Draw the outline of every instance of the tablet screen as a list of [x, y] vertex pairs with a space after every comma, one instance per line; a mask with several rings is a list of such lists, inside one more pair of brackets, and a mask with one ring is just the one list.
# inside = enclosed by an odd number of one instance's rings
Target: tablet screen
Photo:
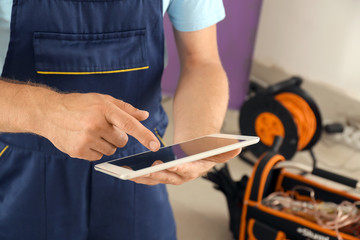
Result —
[[[155, 152], [146, 152], [139, 154], [115, 160], [107, 163], [126, 168], [130, 168], [133, 170], [138, 170], [152, 166], [155, 161], [160, 160], [163, 162], [167, 162], [208, 151], [218, 148], [228, 146], [245, 140], [240, 140], [225, 138], [205, 137], [200, 138], [196, 139], [190, 141], [166, 147], [162, 147], [159, 151]], [[175, 154], [175, 159], [173, 154]]]

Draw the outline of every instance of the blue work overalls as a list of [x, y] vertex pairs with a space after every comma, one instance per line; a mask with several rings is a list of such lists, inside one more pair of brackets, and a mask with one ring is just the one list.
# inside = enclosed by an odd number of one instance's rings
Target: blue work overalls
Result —
[[[151, 130], [157, 129], [160, 135], [164, 133], [167, 123], [167, 118], [160, 104], [161, 98], [160, 82], [164, 64], [163, 60], [164, 54], [162, 0], [14, 0], [11, 23], [11, 36], [2, 76], [7, 78], [44, 84], [64, 92], [94, 92], [108, 94], [131, 104], [136, 107], [150, 112], [150, 118], [142, 123]], [[140, 240], [170, 240], [176, 238], [175, 225], [166, 190], [164, 185], [152, 186], [139, 185], [129, 181], [123, 181], [94, 170], [94, 164], [147, 150], [136, 140], [131, 137], [126, 147], [117, 151], [115, 155], [93, 162], [71, 158], [54, 147], [47, 139], [31, 134], [14, 134], [2, 133], [0, 137], [0, 240]]]

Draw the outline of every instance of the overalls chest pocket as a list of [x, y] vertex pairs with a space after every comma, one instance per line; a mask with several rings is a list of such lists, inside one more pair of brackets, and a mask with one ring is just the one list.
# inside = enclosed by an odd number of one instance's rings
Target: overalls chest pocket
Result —
[[96, 74], [117, 73], [141, 70], [149, 68], [147, 61], [146, 46], [146, 29], [140, 29], [110, 33], [80, 34], [66, 33], [35, 32], [33, 36], [33, 41], [35, 64], [35, 69], [38, 74], [64, 74], [75, 75]]

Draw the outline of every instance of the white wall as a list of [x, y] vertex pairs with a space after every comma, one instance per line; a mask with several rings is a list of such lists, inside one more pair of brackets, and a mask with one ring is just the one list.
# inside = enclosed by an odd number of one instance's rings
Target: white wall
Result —
[[279, 67], [291, 74], [300, 75], [310, 80], [324, 82], [329, 84], [351, 96], [360, 99], [360, 0], [264, 0], [257, 39], [254, 57], [256, 61], [262, 64]]

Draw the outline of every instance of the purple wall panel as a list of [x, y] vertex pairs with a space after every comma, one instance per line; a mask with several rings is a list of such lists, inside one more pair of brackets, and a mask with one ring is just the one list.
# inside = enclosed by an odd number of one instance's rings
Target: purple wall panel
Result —
[[[218, 36], [219, 50], [223, 65], [228, 76], [230, 84], [230, 101], [229, 108], [235, 109], [239, 109], [245, 98], [248, 87], [248, 83], [257, 29], [262, 2], [262, 0], [224, 0], [226, 12], [226, 19], [218, 24]], [[179, 63], [171, 25], [167, 17], [165, 18], [165, 31], [167, 42], [169, 60], [169, 64], [164, 73], [163, 80], [163, 92], [166, 94], [173, 94], [175, 90], [179, 74]]]

